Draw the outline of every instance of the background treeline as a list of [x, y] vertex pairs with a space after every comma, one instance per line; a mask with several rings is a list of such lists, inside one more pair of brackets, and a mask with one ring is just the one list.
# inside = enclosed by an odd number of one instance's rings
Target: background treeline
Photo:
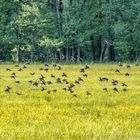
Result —
[[109, 61], [138, 61], [140, 58], [140, 0], [0, 0], [0, 60], [7, 61], [37, 61], [44, 62], [48, 61], [52, 62], [57, 61], [75, 62], [84, 61], [98, 61], [102, 62]]

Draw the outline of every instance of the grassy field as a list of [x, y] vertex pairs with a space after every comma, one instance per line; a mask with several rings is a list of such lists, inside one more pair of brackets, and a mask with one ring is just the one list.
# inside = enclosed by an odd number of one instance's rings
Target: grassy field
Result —
[[[90, 65], [90, 69], [84, 70], [88, 77], [84, 77], [79, 71], [82, 65], [66, 65], [62, 66], [62, 70], [56, 70], [58, 69], [51, 66], [47, 72], [38, 69], [44, 68], [44, 65], [27, 65], [27, 68], [17, 71], [24, 66], [22, 65], [16, 67], [13, 65], [4, 64], [0, 66], [0, 140], [139, 140], [140, 138], [140, 66], [131, 65], [131, 68], [119, 67], [116, 65]], [[73, 94], [61, 88], [67, 88], [70, 83], [72, 83], [76, 86], [72, 90]], [[51, 84], [42, 85], [40, 80], [41, 74], [45, 77], [45, 81], [51, 81]], [[80, 77], [84, 80], [77, 84], [74, 83], [78, 77]], [[114, 87], [112, 84], [112, 79], [117, 80], [118, 84]], [[99, 81], [100, 78], [107, 77], [109, 81]], [[61, 79], [62, 83], [56, 83], [56, 77]], [[69, 83], [68, 85], [63, 82], [62, 79], [66, 79]], [[62, 77], [63, 72], [67, 74], [67, 77]], [[39, 83], [38, 87], [33, 85], [35, 82]], [[123, 87], [121, 83], [125, 83], [128, 87]], [[119, 69], [120, 73], [115, 72], [115, 69]], [[55, 77], [55, 78], [49, 77], [52, 73]], [[129, 76], [125, 76], [125, 73], [129, 73]], [[112, 89], [118, 88], [118, 92]], [[8, 90], [7, 86], [13, 88]], [[87, 95], [87, 90], [91, 94]], [[15, 83], [15, 81], [19, 81], [20, 83]], [[42, 86], [46, 89], [43, 91]], [[15, 80], [12, 76], [15, 75]]]

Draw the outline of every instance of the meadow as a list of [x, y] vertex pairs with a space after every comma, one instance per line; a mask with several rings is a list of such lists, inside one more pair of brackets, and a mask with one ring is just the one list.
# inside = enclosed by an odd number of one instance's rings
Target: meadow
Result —
[[[134, 64], [129, 67], [125, 64], [121, 68], [117, 65], [97, 64], [90, 65], [84, 72], [79, 72], [83, 65], [66, 65], [54, 66], [54, 67], [41, 64], [23, 64], [19, 65], [7, 64], [1, 64], [0, 67], [0, 140], [139, 140], [140, 138], [140, 66], [135, 66]], [[75, 87], [70, 88], [72, 83]]]

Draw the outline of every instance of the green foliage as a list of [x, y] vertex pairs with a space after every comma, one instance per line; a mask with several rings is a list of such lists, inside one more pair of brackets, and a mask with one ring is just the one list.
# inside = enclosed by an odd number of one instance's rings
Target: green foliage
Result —
[[[26, 59], [32, 59], [32, 61], [40, 61], [39, 56], [41, 52], [45, 55], [41, 60], [48, 60], [46, 56], [51, 53], [56, 53], [57, 57], [61, 59], [59, 52], [64, 55], [66, 60], [70, 61], [72, 56], [75, 60], [79, 57], [81, 60], [96, 61], [102, 60], [103, 62], [108, 57], [110, 61], [132, 61], [140, 59], [140, 23], [139, 19], [140, 15], [140, 0], [130, 1], [123, 1], [119, 0], [115, 1], [110, 1], [101, 0], [103, 1], [67, 0], [46, 1], [30, 0], [23, 1], [19, 0], [11, 0], [7, 1], [1, 0], [0, 3], [0, 35], [1, 59], [6, 60], [10, 60], [12, 55], [15, 55], [12, 50], [14, 49], [20, 53], [19, 48], [25, 52], [20, 56], [26, 56], [25, 60]], [[36, 50], [37, 53], [32, 53]], [[7, 49], [9, 51], [3, 51]]]

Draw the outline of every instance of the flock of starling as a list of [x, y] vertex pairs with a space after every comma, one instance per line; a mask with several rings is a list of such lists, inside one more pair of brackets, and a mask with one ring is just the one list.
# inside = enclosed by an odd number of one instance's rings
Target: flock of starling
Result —
[[[47, 86], [49, 86], [51, 87], [54, 83], [55, 80], [55, 84], [61, 84], [61, 86], [60, 86], [64, 92], [68, 92], [74, 97], [78, 97], [74, 89], [83, 83], [84, 83], [86, 77], [87, 79], [88, 75], [86, 72], [90, 67], [89, 65], [85, 65], [78, 71], [82, 74], [73, 81], [75, 82], [70, 82], [68, 79], [69, 76], [64, 72], [62, 71], [63, 67], [57, 64], [48, 65], [50, 64], [45, 64], [43, 67], [39, 68], [40, 73], [38, 78], [35, 81], [34, 78], [30, 78], [32, 79], [27, 81], [30, 85], [37, 88], [41, 91], [47, 93], [47, 94], [56, 93], [58, 90], [53, 87], [52, 90], [48, 90]], [[122, 88], [123, 87], [122, 91], [124, 92], [128, 91], [127, 90], [128, 85], [126, 83], [122, 83], [117, 80], [113, 79], [111, 81], [113, 87], [113, 91], [117, 93], [119, 93], [119, 89], [116, 87], [121, 84]], [[41, 71], [47, 72], [51, 69], [49, 68], [52, 68], [61, 72], [61, 74], [58, 78], [58, 75], [51, 74], [49, 78], [54, 80], [49, 80], [47, 81], [45, 76], [42, 73], [41, 75]], [[15, 84], [19, 84], [22, 82], [18, 80], [17, 81], [17, 76], [16, 72], [12, 72], [12, 69], [8, 68], [5, 70], [11, 72], [10, 78], [11, 78], [14, 80]], [[20, 65], [15, 65], [16, 68], [18, 72], [22, 72], [24, 69], [28, 69], [28, 65], [31, 63], [27, 63], [21, 67]], [[99, 77], [99, 82], [109, 82], [110, 80], [109, 78], [105, 77]], [[7, 93], [11, 93], [12, 91], [12, 87], [8, 85], [7, 85], [5, 89], [6, 94]], [[121, 72], [117, 67], [114, 72], [118, 74], [121, 74]], [[34, 77], [35, 74], [36, 76], [36, 72], [30, 72], [30, 77]], [[86, 95], [92, 96], [92, 93], [88, 91], [86, 91]], [[109, 88], [105, 87], [104, 86], [103, 91], [107, 92]], [[131, 66], [129, 65], [124, 66], [128, 69], [131, 69]], [[124, 67], [123, 64], [119, 63], [118, 67]], [[128, 72], [124, 74], [126, 76], [130, 76], [130, 74]], [[18, 95], [22, 95], [22, 93], [18, 92], [15, 93]], [[137, 62], [136, 66], [138, 67], [139, 65]]]

